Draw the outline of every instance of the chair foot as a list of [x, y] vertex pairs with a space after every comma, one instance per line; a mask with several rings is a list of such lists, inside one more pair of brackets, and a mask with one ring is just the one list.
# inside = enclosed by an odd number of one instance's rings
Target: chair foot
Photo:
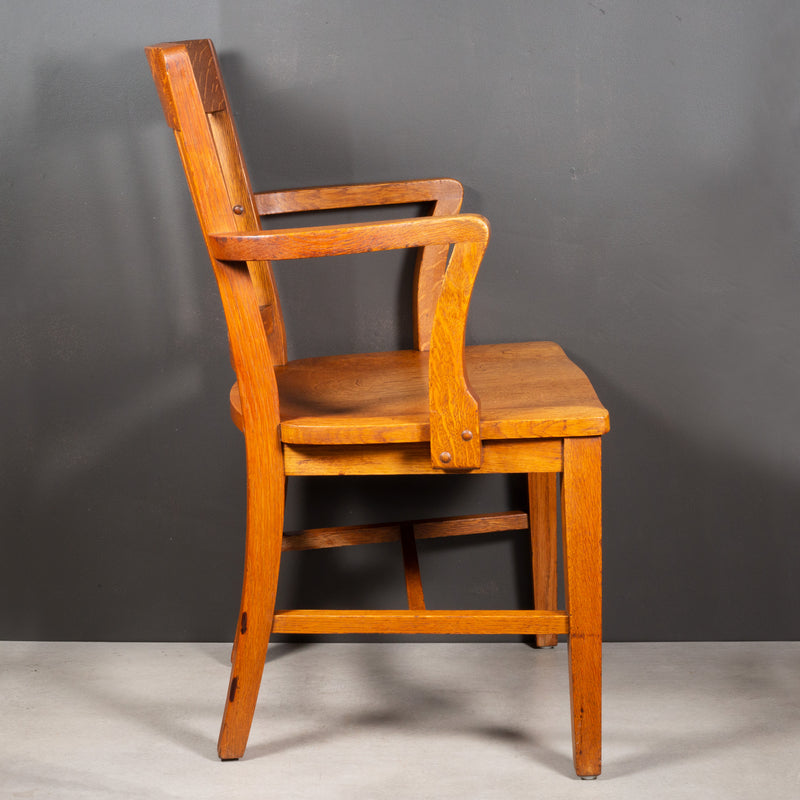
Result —
[[592, 781], [597, 779], [599, 777], [596, 775], [591, 775], [589, 776], [579, 776], [580, 779], [589, 781], [590, 780]]
[[[269, 627], [266, 626], [266, 635], [249, 636], [249, 642], [240, 642], [232, 667], [230, 684], [218, 744], [218, 756], [223, 761], [237, 760], [244, 754], [252, 721], [262, 675], [269, 637]], [[244, 648], [245, 644], [253, 646]]]

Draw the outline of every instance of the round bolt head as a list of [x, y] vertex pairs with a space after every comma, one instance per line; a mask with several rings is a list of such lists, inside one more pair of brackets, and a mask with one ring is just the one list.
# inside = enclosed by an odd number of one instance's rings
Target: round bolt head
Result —
[[449, 463], [452, 459], [452, 457], [450, 453], [445, 451], [445, 452], [440, 453], [440, 458], [441, 462], [445, 463]]
[[466, 441], [471, 441], [473, 437], [473, 435], [472, 431], [468, 430], [464, 430], [461, 435], [463, 440]]

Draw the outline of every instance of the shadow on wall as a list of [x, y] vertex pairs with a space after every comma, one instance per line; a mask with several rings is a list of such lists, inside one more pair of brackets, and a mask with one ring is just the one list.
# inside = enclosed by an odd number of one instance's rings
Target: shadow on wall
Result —
[[[16, 532], [6, 543], [2, 578], [12, 600], [0, 627], [7, 638], [174, 638], [202, 636], [207, 622], [189, 612], [195, 599], [227, 574], [217, 573], [218, 555], [227, 549], [219, 528], [240, 526], [243, 516], [236, 503], [223, 503], [242, 483], [241, 457], [226, 430], [226, 382], [207, 367], [226, 363], [225, 337], [211, 275], [196, 227], [177, 156], [141, 51], [126, 51], [110, 61], [50, 61], [36, 69], [30, 116], [17, 118], [13, 136], [3, 143], [15, 195], [5, 217], [16, 256], [4, 323], [3, 360], [12, 374], [2, 447], [3, 530]], [[218, 404], [203, 401], [208, 391], [219, 393]]]
[[[243, 546], [245, 498], [243, 442], [228, 418], [227, 395], [231, 380], [221, 308], [170, 131], [165, 124], [144, 56], [138, 49], [103, 62], [50, 61], [35, 70], [34, 106], [4, 145], [16, 194], [4, 217], [17, 258], [5, 318], [4, 361], [14, 373], [2, 452], [3, 528], [18, 533], [7, 542], [1, 577], [13, 602], [3, 609], [2, 636], [13, 639], [229, 639], [236, 614]], [[316, 342], [366, 340], [365, 350], [397, 346], [398, 332], [384, 321], [398, 315], [398, 293], [410, 296], [413, 256], [392, 253], [391, 280], [367, 265], [358, 274], [371, 283], [360, 295], [357, 275], [354, 305], [365, 304], [376, 287], [383, 287], [388, 311], [366, 316], [380, 327], [377, 340], [351, 324], [359, 312], [340, 303]], [[306, 125], [300, 108], [289, 126], [284, 103], [281, 126], [266, 133], [277, 149], [299, 147], [318, 176], [326, 141], [340, 181], [349, 173], [333, 130]], [[320, 307], [342, 292], [339, 264], [324, 281], [313, 264], [295, 287], [287, 280], [289, 296], [304, 297], [308, 283], [316, 284]], [[332, 483], [327, 489], [298, 487], [304, 508], [313, 507], [312, 490], [347, 516], [341, 497], [357, 505], [356, 494]], [[309, 312], [307, 306], [288, 300], [289, 317]], [[410, 313], [405, 314], [399, 337], [411, 339]], [[236, 86], [237, 63], [222, 59]], [[256, 161], [256, 174], [270, 171], [268, 162]]]

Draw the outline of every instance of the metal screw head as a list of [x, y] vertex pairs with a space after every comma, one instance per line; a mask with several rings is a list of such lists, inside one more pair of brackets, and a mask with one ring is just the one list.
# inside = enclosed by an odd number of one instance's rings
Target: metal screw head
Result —
[[473, 434], [471, 430], [464, 430], [461, 435], [463, 440], [466, 441], [471, 441], [473, 437]]
[[242, 205], [238, 205], [233, 206], [233, 213], [237, 215], [241, 215], [244, 213], [244, 209]]
[[440, 454], [440, 459], [442, 463], [448, 463], [452, 460], [452, 456], [449, 452], [445, 451]]

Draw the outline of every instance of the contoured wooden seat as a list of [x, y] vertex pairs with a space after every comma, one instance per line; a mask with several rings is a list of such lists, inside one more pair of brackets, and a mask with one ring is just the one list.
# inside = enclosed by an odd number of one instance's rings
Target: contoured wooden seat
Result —
[[[218, 750], [222, 759], [238, 759], [245, 751], [271, 633], [365, 633], [535, 634], [538, 646], [554, 646], [560, 633], [568, 637], [575, 770], [580, 777], [596, 777], [600, 773], [601, 643], [601, 437], [609, 428], [608, 416], [583, 372], [552, 342], [465, 346], [464, 334], [472, 286], [490, 233], [484, 218], [460, 212], [463, 191], [458, 181], [446, 179], [252, 193], [212, 42], [205, 40], [159, 44], [146, 50], [168, 123], [173, 129], [222, 298], [237, 381], [231, 392], [231, 415], [245, 436], [248, 490], [246, 555], [241, 604]], [[287, 361], [285, 329], [269, 262], [411, 247], [418, 248], [414, 303], [415, 349]], [[527, 473], [531, 510], [479, 516], [283, 533], [285, 478], [294, 475]], [[525, 529], [531, 532], [534, 608], [478, 611], [426, 609], [414, 539]], [[398, 540], [406, 570], [407, 610], [274, 610], [281, 551]], [[411, 202], [431, 203], [431, 216], [371, 223], [262, 231], [261, 215]], [[556, 600], [557, 502], [560, 493], [566, 609], [558, 610]]]

